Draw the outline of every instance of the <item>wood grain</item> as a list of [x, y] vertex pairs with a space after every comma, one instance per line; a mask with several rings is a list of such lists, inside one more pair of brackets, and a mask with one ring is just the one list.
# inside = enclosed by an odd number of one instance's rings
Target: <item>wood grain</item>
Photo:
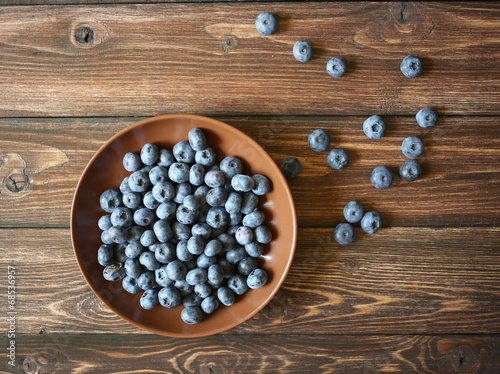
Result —
[[[443, 116], [433, 128], [423, 129], [416, 124], [414, 117], [385, 116], [388, 127], [386, 136], [379, 140], [369, 140], [361, 130], [365, 117], [307, 116], [269, 116], [216, 117], [242, 130], [261, 144], [278, 164], [287, 156], [297, 156], [301, 161], [303, 170], [299, 176], [289, 182], [294, 197], [300, 226], [331, 227], [342, 221], [342, 208], [349, 200], [360, 200], [368, 210], [379, 210], [388, 226], [425, 226], [429, 227], [498, 226], [500, 203], [497, 197], [500, 189], [500, 135], [497, 117], [481, 117]], [[85, 165], [104, 142], [120, 130], [140, 119], [134, 118], [62, 118], [58, 119], [0, 119], [0, 152], [3, 162], [0, 166], [0, 180], [15, 174], [24, 175], [29, 182], [24, 189], [12, 193], [2, 181], [0, 185], [0, 227], [68, 227], [73, 193]], [[401, 142], [406, 136], [421, 136], [426, 148], [424, 154], [418, 158], [423, 168], [422, 179], [407, 184], [397, 176], [394, 183], [388, 190], [376, 190], [369, 181], [371, 171], [374, 167], [385, 164], [397, 174], [399, 166], [408, 159], [401, 153]], [[307, 136], [314, 128], [325, 128], [332, 136], [332, 147], [343, 147], [350, 153], [351, 164], [344, 170], [333, 170], [327, 165], [325, 153], [315, 153], [307, 146]]]
[[[264, 310], [242, 325], [228, 332], [232, 334], [318, 334], [413, 334], [500, 333], [500, 229], [476, 227], [439, 229], [413, 228], [384, 228], [375, 235], [363, 234], [359, 228], [357, 241], [346, 247], [342, 247], [332, 240], [333, 229], [301, 229], [293, 265], [282, 288]], [[15, 265], [17, 278], [18, 333], [93, 333], [138, 334], [142, 331], [116, 317], [92, 292], [85, 282], [72, 251], [69, 231], [64, 229], [0, 229], [0, 241], [4, 255], [0, 259], [0, 269]]]
[[[496, 3], [406, 3], [391, 3], [320, 3], [272, 4], [272, 10], [281, 20], [279, 32], [264, 38], [255, 30], [254, 19], [261, 11], [269, 10], [269, 4], [133, 4], [109, 6], [3, 6], [0, 18], [0, 43], [2, 47], [0, 58], [0, 117], [115, 116], [147, 116], [169, 112], [185, 112], [211, 114], [333, 114], [337, 115], [410, 114], [430, 104], [446, 115], [499, 115], [499, 74], [500, 6]], [[400, 62], [407, 54], [418, 54], [423, 60], [426, 72], [417, 79], [407, 79], [399, 71]], [[301, 38], [312, 42], [316, 51], [314, 58], [306, 64], [297, 62], [292, 55], [293, 44]], [[348, 71], [340, 80], [329, 77], [325, 70], [326, 60], [338, 55], [347, 61]], [[80, 42], [74, 38], [78, 28], [85, 33]]]
[[[32, 336], [19, 335], [18, 340], [17, 372], [30, 373], [67, 373], [71, 372], [114, 373], [208, 373], [212, 374], [233, 373], [336, 373], [492, 373], [500, 371], [500, 337], [488, 335], [468, 335], [436, 336], [407, 335], [393, 336], [389, 335], [375, 336], [329, 335], [320, 336], [306, 335], [268, 336], [250, 335], [219, 335], [207, 338], [193, 339], [172, 339], [149, 335], [126, 336], [104, 335], [41, 334]], [[9, 367], [2, 362], [2, 368], [9, 373]]]

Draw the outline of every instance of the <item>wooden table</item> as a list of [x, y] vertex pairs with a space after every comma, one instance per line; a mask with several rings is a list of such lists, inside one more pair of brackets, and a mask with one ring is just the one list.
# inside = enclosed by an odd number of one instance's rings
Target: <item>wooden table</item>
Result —
[[[26, 373], [215, 373], [236, 372], [295, 373], [344, 372], [500, 373], [500, 126], [500, 3], [482, 3], [161, 3], [96, 0], [7, 0], [0, 9], [0, 211], [1, 278], [2, 294], [1, 372]], [[174, 339], [145, 333], [112, 314], [89, 289], [78, 267], [70, 242], [69, 221], [72, 197], [80, 175], [93, 154], [112, 135], [140, 119], [164, 113], [196, 113], [218, 118], [244, 131], [260, 143], [278, 164], [287, 156], [298, 156], [304, 168], [299, 176], [289, 182], [295, 201], [300, 226], [295, 259], [284, 285], [270, 303], [252, 319], [225, 333], [198, 339]], [[409, 184], [397, 176], [391, 188], [377, 191], [370, 183], [371, 169], [387, 164], [395, 173], [405, 160], [400, 145], [406, 136], [420, 136], [426, 147], [421, 158], [422, 178]], [[367, 209], [381, 212], [385, 226], [373, 236], [356, 229], [359, 237], [349, 246], [340, 246], [331, 238], [335, 225], [343, 221], [342, 207], [351, 200], [361, 201]], [[347, 149], [352, 160], [345, 170], [331, 170], [324, 154], [311, 151], [306, 142], [310, 130], [324, 128], [332, 135], [332, 146]], [[261, 11], [272, 11], [280, 18], [279, 32], [265, 38], [257, 33], [253, 21]], [[363, 121], [372, 114], [382, 115], [389, 129], [381, 140], [369, 140], [362, 131]], [[412, 53], [422, 58], [425, 72], [416, 79], [405, 78], [398, 69], [402, 58]], [[421, 129], [415, 121], [416, 111], [429, 105], [439, 112], [439, 122], [433, 128]], [[312, 60], [302, 64], [292, 57], [292, 46], [298, 40], [309, 40], [316, 50]], [[338, 55], [347, 61], [347, 74], [332, 79], [325, 70], [327, 60]], [[15, 323], [9, 323], [8, 294], [8, 266], [15, 267]], [[15, 344], [15, 367], [10, 366], [8, 355], [12, 339]], [[15, 329], [15, 338], [9, 339], [7, 330]]]

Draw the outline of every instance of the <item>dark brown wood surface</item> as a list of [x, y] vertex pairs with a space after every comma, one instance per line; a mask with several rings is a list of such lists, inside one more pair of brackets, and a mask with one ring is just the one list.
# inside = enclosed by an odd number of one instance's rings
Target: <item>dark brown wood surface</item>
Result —
[[[500, 104], [500, 7], [498, 2], [469, 3], [195, 2], [185, 4], [142, 1], [17, 1], [5, 1], [0, 9], [0, 261], [2, 293], [1, 372], [30, 373], [380, 373], [500, 373]], [[299, 157], [304, 171], [289, 182], [295, 202], [299, 224], [298, 243], [292, 267], [280, 291], [262, 311], [238, 327], [214, 336], [196, 339], [174, 339], [149, 334], [116, 317], [93, 293], [79, 270], [71, 244], [69, 225], [72, 196], [85, 165], [107, 139], [141, 118], [179, 111], [213, 116], [245, 132], [262, 145], [278, 165], [287, 156]], [[369, 182], [371, 169], [385, 164], [395, 172], [406, 159], [401, 152], [401, 141], [408, 136], [421, 136], [426, 148], [420, 159], [423, 176], [411, 184], [397, 178], [389, 190], [376, 190]], [[342, 248], [331, 237], [336, 224], [343, 221], [342, 207], [352, 199], [383, 215], [384, 227], [375, 235], [359, 233], [355, 242]], [[345, 148], [352, 158], [348, 168], [338, 171], [327, 166], [326, 154], [310, 151], [307, 136], [314, 128], [326, 128], [332, 137], [332, 146]], [[7, 266], [16, 267], [16, 367], [8, 365]], [[280, 31], [269, 37], [261, 37], [254, 28], [255, 16], [268, 9], [280, 17]], [[400, 60], [409, 53], [423, 57], [425, 73], [417, 79], [406, 79], [399, 71]], [[362, 131], [363, 121], [372, 114], [381, 114], [389, 127], [381, 140], [369, 140]], [[294, 60], [291, 50], [295, 40], [309, 39], [316, 48], [315, 58], [303, 64]], [[436, 107], [440, 117], [435, 127], [422, 130], [415, 121], [415, 113], [424, 106]], [[347, 61], [348, 73], [333, 80], [325, 71], [326, 60], [339, 55]]]

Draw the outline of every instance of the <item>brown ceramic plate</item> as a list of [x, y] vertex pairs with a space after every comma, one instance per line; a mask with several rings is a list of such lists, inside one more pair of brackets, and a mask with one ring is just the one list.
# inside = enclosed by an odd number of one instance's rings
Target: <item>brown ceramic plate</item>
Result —
[[[269, 302], [282, 284], [291, 265], [295, 249], [297, 233], [296, 214], [291, 194], [286, 181], [279, 168], [269, 155], [251, 138], [234, 127], [214, 119], [195, 115], [174, 114], [148, 118], [126, 128], [107, 141], [95, 154], [85, 169], [77, 186], [73, 201], [71, 216], [71, 234], [74, 251], [81, 270], [88, 283], [98, 298], [120, 317], [139, 328], [161, 335], [176, 337], [196, 337], [212, 335], [232, 328], [251, 318]], [[129, 174], [122, 166], [122, 159], [126, 152], [138, 152], [146, 142], [154, 143], [161, 147], [171, 147], [181, 140], [186, 140], [189, 130], [196, 127], [203, 129], [206, 135], [208, 143], [217, 151], [219, 163], [223, 157], [231, 155], [243, 160], [246, 174], [264, 174], [271, 180], [272, 188], [270, 192], [261, 198], [259, 204], [267, 218], [266, 224], [273, 232], [273, 241], [265, 246], [265, 251], [260, 260], [262, 266], [269, 274], [269, 283], [259, 289], [251, 290], [238, 297], [233, 305], [228, 307], [222, 305], [212, 314], [198, 324], [188, 325], [179, 318], [182, 306], [172, 310], [159, 306], [149, 310], [142, 309], [139, 303], [141, 293], [134, 295], [128, 293], [122, 289], [121, 282], [108, 282], [102, 276], [103, 267], [97, 263], [97, 250], [102, 243], [100, 239], [101, 232], [97, 225], [99, 217], [105, 213], [100, 209], [99, 195], [108, 188], [117, 188], [124, 177]]]

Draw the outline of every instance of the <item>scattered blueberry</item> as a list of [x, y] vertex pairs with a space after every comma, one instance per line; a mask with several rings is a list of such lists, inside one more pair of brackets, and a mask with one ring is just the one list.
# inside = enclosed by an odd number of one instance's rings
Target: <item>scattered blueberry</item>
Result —
[[336, 226], [336, 227], [333, 234], [334, 238], [339, 244], [344, 245], [350, 244], [355, 238], [356, 236], [355, 229], [353, 225], [349, 223], [341, 223]]
[[348, 165], [349, 161], [349, 156], [345, 149], [341, 148], [333, 148], [329, 153], [327, 157], [328, 164], [334, 169], [338, 169], [337, 170], [345, 168]]
[[404, 58], [401, 63], [400, 68], [401, 72], [407, 77], [410, 78], [414, 78], [419, 76], [422, 72], [422, 63], [419, 57], [410, 55]]
[[386, 129], [386, 125], [380, 116], [376, 115], [372, 115], [364, 121], [363, 126], [363, 130], [366, 136], [371, 139], [379, 139], [383, 137]]
[[382, 219], [379, 213], [374, 211], [371, 211], [366, 213], [363, 217], [361, 221], [361, 227], [366, 233], [371, 234], [375, 233], [376, 232], [381, 228], [382, 224]]
[[400, 175], [403, 180], [407, 182], [411, 182], [415, 180], [420, 176], [421, 172], [421, 168], [419, 164], [415, 161], [411, 160], [404, 162], [401, 166], [399, 170]]
[[311, 44], [307, 41], [297, 41], [294, 46], [293, 49], [293, 55], [298, 61], [302, 62], [306, 62], [312, 57], [313, 53], [313, 48]]
[[416, 120], [420, 127], [425, 128], [431, 127], [434, 126], [437, 120], [437, 114], [432, 108], [428, 107], [423, 107], [416, 115]]
[[371, 176], [371, 184], [378, 189], [385, 189], [389, 187], [392, 183], [394, 177], [392, 172], [385, 166], [380, 166], [373, 169]]
[[295, 157], [286, 157], [282, 162], [280, 168], [286, 178], [293, 178], [295, 177], [301, 172], [302, 168], [300, 161]]
[[341, 58], [337, 57], [331, 59], [327, 62], [326, 69], [329, 75], [333, 77], [340, 77], [345, 73], [346, 67], [345, 63]]
[[269, 12], [263, 12], [255, 19], [255, 26], [257, 30], [261, 35], [266, 36], [273, 34], [277, 30], [279, 22], [277, 18], [273, 14]]
[[350, 223], [355, 223], [360, 222], [362, 218], [364, 213], [364, 209], [362, 205], [358, 202], [354, 201], [351, 201], [347, 204], [346, 204], [343, 210], [343, 214], [346, 220]]
[[422, 154], [424, 150], [424, 146], [423, 143], [420, 138], [419, 138], [415, 136], [411, 136], [404, 139], [402, 143], [402, 151], [405, 156], [412, 159], [416, 158]]
[[330, 146], [331, 138], [329, 134], [325, 130], [321, 129], [312, 130], [308, 136], [308, 144], [310, 148], [314, 151], [319, 152], [323, 152], [327, 150]]

